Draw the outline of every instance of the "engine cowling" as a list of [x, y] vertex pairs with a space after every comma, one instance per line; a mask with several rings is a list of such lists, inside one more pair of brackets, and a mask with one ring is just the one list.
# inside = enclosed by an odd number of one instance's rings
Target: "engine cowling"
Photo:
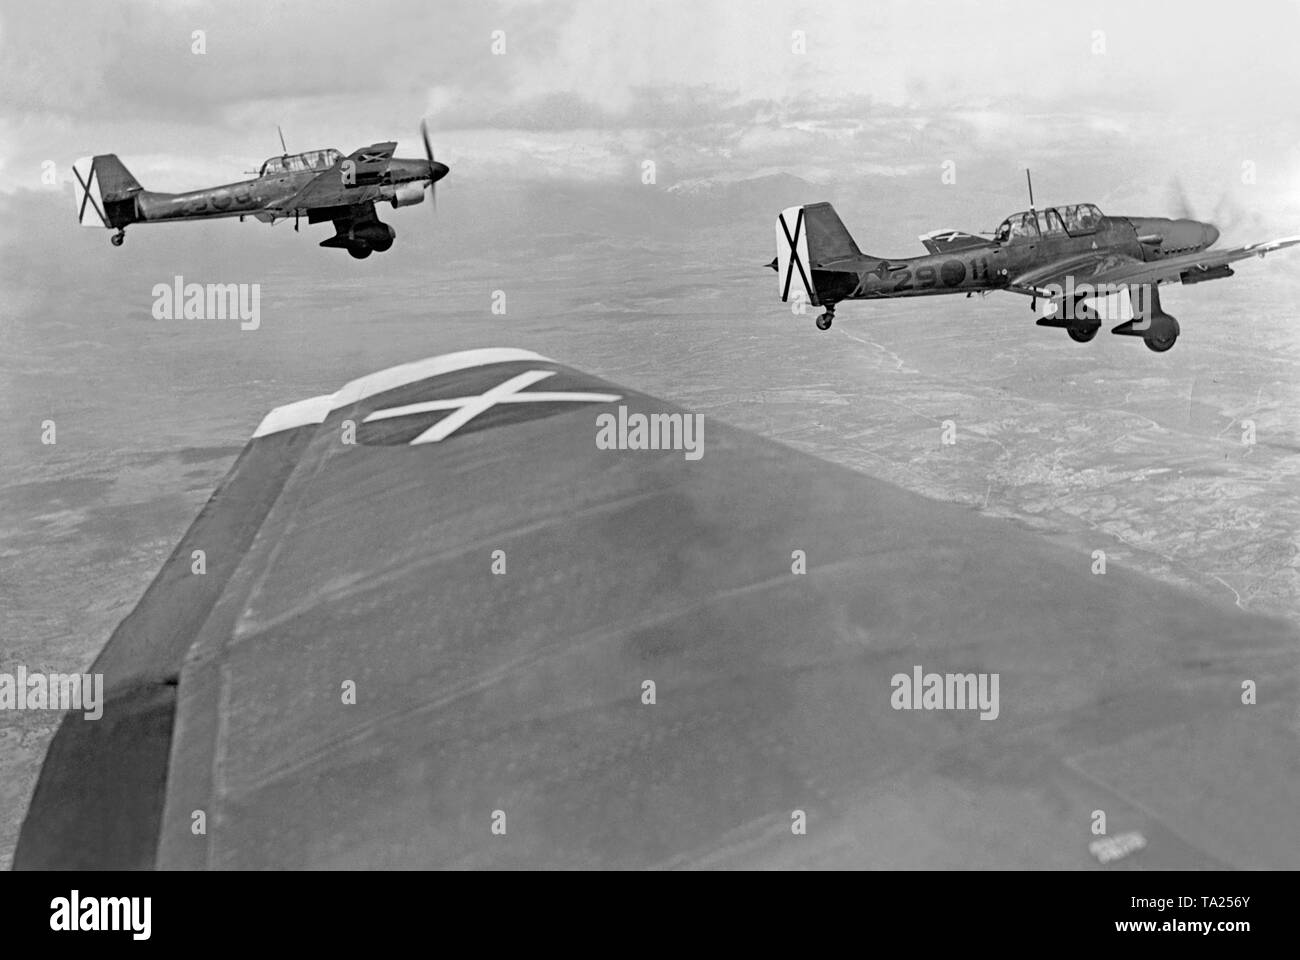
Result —
[[417, 204], [424, 200], [424, 186], [422, 182], [417, 181], [398, 185], [394, 188], [391, 202], [394, 208]]

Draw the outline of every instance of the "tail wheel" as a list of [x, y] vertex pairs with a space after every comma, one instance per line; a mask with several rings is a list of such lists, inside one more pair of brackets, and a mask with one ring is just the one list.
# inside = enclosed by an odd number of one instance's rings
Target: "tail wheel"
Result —
[[124, 235], [124, 231], [119, 230], [110, 237], [110, 242], [115, 246], [121, 246], [124, 242], [125, 237]]
[[818, 330], [825, 331], [829, 329], [832, 325], [833, 315], [829, 313], [825, 313], [817, 317], [815, 324]]

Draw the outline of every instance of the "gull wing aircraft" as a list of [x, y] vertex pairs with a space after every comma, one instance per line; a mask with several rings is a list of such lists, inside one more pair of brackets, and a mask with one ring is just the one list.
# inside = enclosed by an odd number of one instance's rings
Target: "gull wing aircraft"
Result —
[[110, 241], [119, 247], [124, 241], [125, 228], [132, 224], [250, 216], [267, 224], [293, 217], [296, 231], [301, 216], [311, 223], [332, 222], [336, 233], [319, 245], [345, 249], [357, 260], [390, 249], [397, 233], [377, 217], [376, 203], [387, 202], [395, 208], [422, 203], [426, 186], [434, 194], [436, 184], [450, 169], [435, 160], [426, 127], [420, 124], [426, 160], [394, 158], [396, 143], [391, 141], [363, 147], [346, 156], [334, 148], [271, 157], [263, 163], [255, 179], [181, 193], [163, 193], [145, 190], [114, 153], [79, 159], [74, 164], [74, 191], [79, 221], [83, 226], [115, 229]]
[[[597, 444], [601, 421], [691, 415], [677, 406], [527, 351], [496, 347], [432, 358], [383, 371], [270, 412], [91, 669], [105, 677], [101, 718], [68, 713], [50, 746], [16, 847], [15, 868], [730, 868], [833, 867], [1148, 869], [1300, 866], [1294, 721], [1300, 638], [1295, 627], [1116, 566], [1093, 577], [1090, 555], [958, 504], [940, 503], [708, 418], [696, 460], [675, 449]], [[1259, 705], [1240, 707], [1242, 677], [1260, 678]], [[931, 703], [932, 675], [958, 696]], [[206, 575], [192, 573], [193, 550], [206, 551]], [[1106, 811], [1106, 837], [1093, 836], [1096, 809]]]
[[[1212, 250], [1220, 232], [1213, 224], [1188, 218], [1109, 216], [1090, 203], [1034, 209], [1030, 185], [1030, 210], [1008, 216], [990, 237], [953, 230], [936, 230], [920, 236], [928, 254], [909, 258], [884, 258], [863, 254], [829, 202], [786, 208], [776, 220], [777, 257], [768, 265], [777, 271], [781, 300], [799, 299], [826, 309], [816, 320], [818, 330], [829, 330], [838, 302], [961, 293], [968, 295], [1003, 290], [1031, 297], [1031, 309], [1037, 310], [1039, 298], [1046, 301], [1046, 315], [1037, 320], [1039, 326], [1062, 328], [1078, 343], [1092, 340], [1107, 317], [1124, 319], [1111, 333], [1142, 338], [1149, 349], [1160, 353], [1172, 348], [1181, 330], [1175, 318], [1162, 310], [1158, 286], [1169, 283], [1193, 284], [1234, 275], [1229, 263], [1299, 244], [1299, 236]], [[1121, 297], [1127, 297], [1127, 318], [1123, 318]]]

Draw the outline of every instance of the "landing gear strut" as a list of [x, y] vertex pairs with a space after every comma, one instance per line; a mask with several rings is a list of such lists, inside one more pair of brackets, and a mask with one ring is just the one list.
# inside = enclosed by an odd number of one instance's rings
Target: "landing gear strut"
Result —
[[[1049, 302], [1051, 309], [1035, 322], [1037, 326], [1064, 329], [1074, 342], [1087, 343], [1094, 339], [1101, 326], [1101, 322], [1095, 310], [1087, 304], [1085, 296], [1077, 296], [1066, 305], [1063, 298], [1052, 298]], [[1035, 306], [1038, 298], [1034, 297], [1031, 301]]]
[[818, 330], [825, 331], [831, 327], [834, 317], [834, 305], [830, 304], [826, 306], [826, 312], [816, 318], [815, 324]]
[[110, 242], [115, 246], [120, 246], [123, 244], [125, 237], [124, 228], [119, 228], [110, 238]]
[[1112, 329], [1113, 334], [1142, 337], [1147, 348], [1156, 353], [1166, 352], [1173, 347], [1181, 331], [1176, 319], [1163, 311], [1160, 301], [1158, 285], [1153, 283], [1144, 289], [1139, 289], [1137, 284], [1130, 287], [1130, 299], [1134, 304], [1134, 319], [1122, 323]]

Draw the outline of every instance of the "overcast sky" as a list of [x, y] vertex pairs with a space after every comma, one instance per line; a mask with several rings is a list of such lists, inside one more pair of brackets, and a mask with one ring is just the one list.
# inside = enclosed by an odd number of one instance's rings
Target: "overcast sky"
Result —
[[[1300, 220], [1300, 125], [1294, 105], [1300, 90], [1300, 4], [1294, 0], [1064, 3], [852, 0], [811, 3], [756, 0], [390, 2], [2, 2], [0, 12], [0, 192], [43, 189], [40, 164], [52, 159], [65, 182], [72, 158], [116, 151], [147, 188], [176, 191], [233, 180], [279, 149], [274, 126], [282, 123], [290, 151], [333, 145], [346, 151], [376, 140], [398, 138], [400, 155], [418, 155], [417, 122], [430, 118], [439, 155], [459, 181], [520, 185], [542, 181], [636, 182], [643, 159], [655, 159], [663, 187], [742, 180], [782, 171], [819, 184], [854, 178], [905, 178], [916, 191], [933, 193], [945, 161], [988, 182], [997, 211], [1024, 205], [1020, 166], [1033, 165], [1046, 200], [1110, 199], [1127, 208], [1167, 196], [1169, 177], [1180, 176], [1196, 203], [1212, 208], [1228, 192], [1277, 221]], [[493, 54], [494, 31], [504, 31], [505, 53]], [[193, 53], [195, 30], [204, 30], [205, 54]], [[1243, 164], [1251, 164], [1255, 183], [1242, 183]], [[802, 31], [806, 53], [795, 52], [796, 31]]]

